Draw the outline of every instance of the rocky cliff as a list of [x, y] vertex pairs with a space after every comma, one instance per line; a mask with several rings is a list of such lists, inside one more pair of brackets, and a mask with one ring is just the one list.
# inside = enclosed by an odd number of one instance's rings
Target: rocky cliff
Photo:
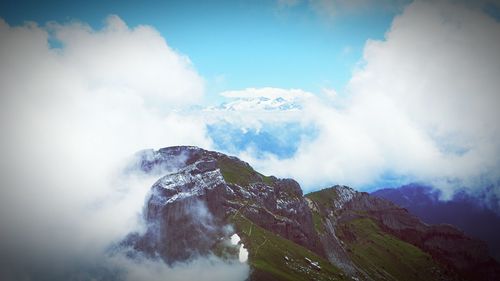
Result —
[[[366, 240], [368, 246], [364, 245], [362, 249], [356, 250], [362, 240], [371, 235], [388, 235], [415, 247], [413, 250], [428, 254], [438, 267], [430, 275], [432, 280], [452, 279], [481, 280], [496, 280], [500, 275], [499, 266], [489, 255], [488, 250], [484, 242], [470, 238], [461, 231], [450, 225], [427, 225], [404, 209], [386, 200], [361, 192], [357, 192], [347, 186], [338, 186], [306, 195], [314, 202], [314, 208], [322, 219], [324, 225], [332, 224], [337, 232], [336, 236], [326, 226], [324, 231], [332, 236], [328, 240], [339, 239], [347, 245], [346, 249], [351, 249], [351, 253], [355, 256], [368, 249], [376, 252], [374, 248], [381, 247], [390, 250], [390, 245], [375, 245], [377, 241]], [[401, 277], [410, 273], [417, 275], [425, 275], [430, 265], [423, 269], [418, 267], [407, 268]], [[365, 262], [371, 262], [369, 258], [380, 258], [380, 252], [371, 256], [367, 254]], [[389, 272], [397, 268], [385, 265]], [[369, 229], [376, 233], [365, 233]], [[394, 257], [405, 253], [394, 253]], [[360, 265], [361, 268], [367, 269], [365, 265]], [[359, 234], [357, 230], [363, 230]], [[385, 275], [385, 271], [381, 275]]]
[[145, 172], [157, 172], [165, 174], [152, 186], [145, 208], [146, 232], [142, 234], [132, 234], [123, 242], [151, 257], [159, 257], [169, 264], [190, 259], [195, 256], [214, 254], [224, 258], [230, 258], [237, 254], [227, 241], [236, 234], [241, 240], [240, 252], [243, 247], [249, 252], [248, 262], [252, 269], [251, 280], [494, 280], [498, 275], [498, 266], [488, 255], [482, 243], [472, 239], [450, 226], [428, 226], [390, 202], [341, 186], [327, 189], [304, 196], [298, 183], [291, 179], [280, 179], [265, 176], [257, 172], [248, 164], [234, 157], [194, 147], [171, 147], [153, 151], [141, 152], [138, 166]]

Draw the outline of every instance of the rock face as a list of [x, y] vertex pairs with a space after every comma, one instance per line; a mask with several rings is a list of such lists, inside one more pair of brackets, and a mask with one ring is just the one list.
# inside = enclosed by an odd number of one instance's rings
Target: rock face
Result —
[[[317, 201], [316, 208], [321, 210], [321, 215], [327, 218], [328, 224], [345, 227], [347, 222], [358, 219], [367, 218], [375, 222], [381, 230], [415, 246], [428, 253], [447, 270], [451, 270], [457, 273], [462, 277], [472, 280], [496, 280], [500, 275], [500, 267], [489, 255], [487, 247], [484, 242], [467, 237], [463, 232], [450, 225], [427, 225], [404, 209], [386, 200], [361, 192], [357, 192], [348, 187], [342, 186], [335, 187], [307, 195]], [[354, 239], [357, 237], [343, 237], [349, 239]], [[350, 233], [349, 228], [343, 233]], [[330, 238], [334, 239], [333, 233]]]
[[[253, 269], [252, 280], [301, 280], [305, 278], [319, 280], [373, 280], [400, 279], [398, 268], [375, 269], [366, 263], [372, 252], [364, 252], [365, 243], [376, 243], [378, 253], [391, 258], [390, 249], [400, 254], [394, 261], [415, 271], [415, 276], [403, 280], [462, 280], [457, 277], [473, 280], [495, 280], [498, 276], [498, 265], [488, 255], [484, 244], [472, 239], [450, 226], [429, 226], [390, 202], [343, 186], [338, 186], [303, 196], [301, 188], [295, 180], [263, 176], [246, 163], [234, 157], [194, 147], [165, 147], [157, 151], [141, 152], [137, 166], [145, 172], [163, 175], [152, 187], [144, 211], [147, 229], [144, 234], [131, 234], [123, 243], [151, 257], [159, 257], [169, 264], [187, 260], [198, 255], [221, 254], [222, 240], [228, 238], [236, 232], [249, 250], [249, 263]], [[375, 238], [366, 240], [371, 234]], [[366, 229], [374, 229], [369, 234]]]
[[253, 221], [261, 227], [307, 248], [320, 255], [324, 255], [318, 237], [313, 228], [311, 213], [303, 196], [300, 187], [296, 181], [289, 179], [277, 179], [273, 177], [266, 177], [253, 170], [247, 163], [220, 153], [203, 150], [195, 147], [168, 147], [155, 152], [148, 151], [141, 159], [140, 165], [146, 172], [158, 167], [166, 167], [172, 169], [172, 163], [176, 164], [176, 171], [168, 174], [159, 179], [152, 187], [150, 196], [146, 204], [146, 221], [149, 229], [144, 236], [136, 239], [135, 247], [153, 256], [158, 255], [167, 263], [185, 260], [197, 254], [206, 254], [212, 249], [218, 238], [224, 236], [224, 228], [230, 216], [238, 213]]

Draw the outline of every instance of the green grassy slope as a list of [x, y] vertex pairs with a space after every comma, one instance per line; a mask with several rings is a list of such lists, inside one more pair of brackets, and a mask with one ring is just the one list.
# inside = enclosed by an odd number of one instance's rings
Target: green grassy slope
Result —
[[325, 189], [324, 189], [306, 194], [305, 197], [306, 197], [312, 200], [321, 207], [329, 208], [332, 203], [331, 202], [337, 199], [338, 199], [338, 195], [335, 191], [334, 188], [327, 188]]
[[255, 171], [252, 167], [241, 161], [237, 161], [233, 159], [226, 157], [218, 159], [217, 164], [220, 169], [223, 176], [226, 182], [240, 185], [241, 186], [246, 186], [253, 182], [263, 182], [267, 184], [272, 184], [273, 182], [272, 178], [263, 175]]
[[[415, 246], [403, 241], [392, 235], [382, 230], [366, 211], [351, 209], [347, 209], [335, 212], [338, 220], [335, 228], [336, 236], [342, 241], [347, 252], [354, 264], [374, 280], [403, 280], [407, 281], [420, 280], [449, 280], [451, 272], [445, 272], [441, 266], [427, 253]], [[304, 195], [318, 206], [312, 210], [315, 228], [320, 235], [326, 230], [324, 224], [327, 216], [334, 208], [333, 203], [339, 196], [335, 187], [321, 190]]]
[[[408, 281], [427, 280], [441, 280], [443, 276], [442, 269], [429, 255], [418, 248], [384, 232], [365, 212], [352, 211], [356, 214], [356, 219], [349, 220], [337, 226], [337, 236], [343, 241], [347, 251], [354, 264], [374, 280], [404, 280]], [[340, 280], [353, 280], [348, 277], [338, 268], [325, 259], [305, 248], [293, 242], [260, 227], [239, 212], [229, 217], [229, 222], [233, 224], [249, 252], [249, 263], [252, 269], [251, 280], [266, 281]], [[228, 158], [220, 158], [217, 163], [226, 182], [243, 186], [247, 186], [252, 183], [261, 182], [274, 186], [272, 177], [267, 177], [257, 172], [244, 162], [237, 162]], [[305, 196], [314, 201], [320, 209], [311, 210], [314, 227], [318, 234], [324, 235], [326, 231], [325, 224], [326, 215], [331, 208], [332, 203], [339, 195], [332, 189], [326, 189], [308, 194]], [[314, 268], [306, 258], [319, 264], [321, 269]]]
[[[257, 280], [261, 281], [266, 280], [300, 281], [305, 280], [350, 280], [341, 273], [341, 271], [326, 260], [318, 256], [314, 253], [303, 247], [279, 236], [258, 226], [240, 214], [237, 214], [230, 219], [235, 226], [249, 252], [249, 263], [253, 269], [252, 276], [252, 280]], [[321, 268], [320, 271], [311, 265], [305, 258], [318, 262]]]
[[408, 281], [417, 280], [440, 280], [442, 276], [442, 271], [439, 265], [433, 260], [431, 256], [414, 246], [398, 239], [391, 235], [384, 233], [370, 218], [362, 218], [353, 220], [338, 227], [338, 234], [340, 238], [346, 242], [347, 250], [355, 264], [364, 270], [368, 275], [376, 280], [404, 280]]

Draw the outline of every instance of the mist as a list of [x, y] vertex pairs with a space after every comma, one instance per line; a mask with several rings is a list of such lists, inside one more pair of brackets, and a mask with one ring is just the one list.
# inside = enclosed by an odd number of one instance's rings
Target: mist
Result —
[[189, 144], [209, 148], [213, 145], [206, 136], [205, 127], [196, 118], [178, 115], [172, 109], [195, 104], [204, 96], [204, 82], [187, 57], [171, 49], [157, 31], [148, 26], [128, 27], [118, 16], [109, 16], [102, 29], [95, 30], [83, 23], [75, 21], [63, 24], [52, 22], [40, 27], [32, 21], [21, 26], [12, 26], [0, 19], [0, 124], [2, 135], [0, 142], [0, 181], [1, 185], [0, 208], [0, 275], [3, 280], [157, 280], [164, 278], [171, 280], [191, 280], [202, 274], [210, 280], [244, 280], [248, 272], [247, 264], [234, 265], [213, 257], [200, 257], [172, 267], [160, 261], [143, 259], [131, 260], [120, 253], [109, 254], [109, 249], [131, 232], [143, 229], [142, 209], [151, 186], [161, 175], [157, 173], [144, 174], [129, 169], [134, 153], [145, 148], [157, 148], [179, 144]]

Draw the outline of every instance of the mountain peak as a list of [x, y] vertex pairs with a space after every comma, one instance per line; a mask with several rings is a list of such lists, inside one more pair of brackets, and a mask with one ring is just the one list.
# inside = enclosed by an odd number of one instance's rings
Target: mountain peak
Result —
[[248, 251], [248, 262], [252, 270], [250, 280], [388, 280], [456, 280], [464, 277], [482, 281], [498, 274], [498, 265], [491, 260], [484, 245], [480, 242], [467, 237], [461, 232], [450, 226], [430, 226], [423, 223], [405, 210], [386, 200], [340, 185], [303, 195], [300, 185], [294, 179], [281, 179], [271, 176], [265, 176], [254, 170], [249, 164], [234, 157], [192, 146], [177, 146], [140, 152], [137, 166], [146, 172], [157, 173], [163, 175], [153, 184], [145, 209], [145, 220], [148, 228], [144, 234], [132, 234], [122, 243], [151, 257], [159, 257], [169, 264], [180, 261], [185, 261], [197, 256], [214, 254], [222, 258], [238, 260], [238, 249], [230, 242], [239, 236], [239, 250]]
[[[159, 167], [163, 167], [167, 173], [153, 185], [147, 204], [146, 222], [156, 226], [145, 237], [135, 243], [136, 247], [153, 255], [160, 255], [167, 263], [190, 258], [192, 252], [208, 253], [213, 245], [200, 242], [194, 243], [196, 249], [184, 244], [181, 248], [175, 243], [164, 244], [168, 237], [179, 235], [179, 229], [171, 229], [172, 225], [186, 225], [185, 221], [190, 215], [190, 206], [196, 205], [198, 210], [203, 209], [203, 213], [210, 214], [210, 222], [191, 221], [183, 232], [195, 233], [200, 223], [204, 226], [210, 225], [209, 229], [222, 229], [231, 216], [241, 215], [256, 222], [259, 226], [270, 230], [307, 248], [321, 253], [318, 241], [314, 234], [312, 227], [305, 228], [301, 226], [312, 226], [309, 209], [302, 196], [302, 191], [298, 183], [291, 179], [280, 179], [265, 176], [255, 171], [248, 163], [227, 155], [194, 147], [169, 147], [154, 151], [147, 151], [145, 156], [140, 158], [140, 167], [147, 171], [155, 170]], [[204, 239], [211, 237], [216, 241], [221, 232], [203, 233]], [[152, 240], [146, 237], [157, 237]]]
[[255, 97], [245, 97], [235, 98], [231, 101], [223, 103], [217, 106], [208, 108], [207, 110], [214, 111], [294, 111], [302, 109], [302, 103], [297, 98], [283, 97], [267, 97], [257, 96]]

